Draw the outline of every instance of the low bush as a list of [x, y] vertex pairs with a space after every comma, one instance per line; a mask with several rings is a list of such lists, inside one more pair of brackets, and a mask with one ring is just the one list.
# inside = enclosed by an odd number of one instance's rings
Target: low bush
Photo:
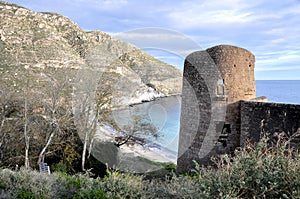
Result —
[[263, 137], [260, 142], [254, 145], [248, 144], [246, 147], [236, 151], [234, 156], [223, 155], [218, 161], [215, 161], [218, 169], [202, 169], [196, 164], [195, 172], [200, 184], [203, 197], [211, 198], [215, 198], [219, 197], [224, 198], [300, 198], [300, 155], [298, 151], [289, 148], [289, 141], [280, 140], [274, 145], [270, 145], [268, 137]]
[[[300, 198], [300, 153], [288, 147], [288, 142], [283, 142], [279, 141], [276, 145], [270, 146], [267, 138], [263, 138], [260, 142], [255, 145], [248, 144], [247, 147], [236, 151], [234, 156], [224, 155], [215, 160], [216, 168], [204, 168], [195, 162], [195, 168], [192, 175], [177, 175], [171, 172], [164, 178], [154, 178], [148, 179], [143, 176], [139, 176], [125, 173], [115, 172], [108, 172], [107, 176], [103, 178], [91, 178], [87, 175], [79, 174], [71, 176], [64, 173], [54, 173], [50, 175], [41, 174], [35, 171], [30, 171], [22, 169], [16, 172], [6, 169], [0, 169], [0, 183], [1, 195], [7, 198], [104, 198], [170, 198], [174, 199], [185, 198]], [[169, 165], [168, 169], [174, 170], [173, 165]]]

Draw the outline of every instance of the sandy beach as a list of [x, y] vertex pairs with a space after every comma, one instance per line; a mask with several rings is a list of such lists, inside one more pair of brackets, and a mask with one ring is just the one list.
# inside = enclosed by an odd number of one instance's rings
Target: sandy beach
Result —
[[127, 153], [131, 153], [135, 156], [137, 157], [138, 156], [148, 159], [152, 161], [159, 162], [171, 162], [176, 163], [176, 159], [177, 159], [176, 155], [164, 149], [154, 148], [142, 147], [144, 146], [138, 145], [137, 144], [132, 146], [122, 145], [120, 148], [122, 152]]
[[[130, 145], [124, 144], [118, 148], [120, 153], [118, 153], [118, 159], [119, 163], [118, 167], [133, 170], [142, 172], [160, 169], [149, 164], [145, 164], [145, 159], [156, 162], [164, 163], [171, 162], [176, 164], [177, 159], [176, 154], [158, 146], [145, 147], [138, 144]], [[116, 131], [108, 126], [104, 125], [98, 126], [97, 132], [95, 138], [98, 142], [114, 142], [114, 137], [118, 135]]]

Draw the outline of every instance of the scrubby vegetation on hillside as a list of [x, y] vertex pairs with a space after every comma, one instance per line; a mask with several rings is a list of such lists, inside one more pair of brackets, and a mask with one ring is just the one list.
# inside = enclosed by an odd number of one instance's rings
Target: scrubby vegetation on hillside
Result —
[[0, 197], [13, 198], [300, 198], [300, 153], [289, 148], [288, 142], [281, 140], [270, 147], [268, 138], [263, 138], [257, 145], [250, 145], [236, 152], [234, 158], [227, 155], [222, 156], [215, 161], [217, 167], [205, 168], [201, 168], [196, 162], [193, 174], [179, 175], [172, 174], [164, 178], [145, 178], [148, 176], [138, 176], [129, 174], [114, 172], [109, 172], [105, 178], [90, 178], [89, 176], [80, 174], [71, 176], [61, 173], [56, 173], [49, 175], [40, 174], [35, 171], [29, 171], [21, 169], [20, 171], [13, 171], [5, 169], [0, 170]]
[[[105, 122], [116, 128], [115, 120], [106, 118], [111, 108], [117, 109], [159, 97], [180, 94], [181, 90], [182, 75], [179, 69], [158, 60], [129, 43], [121, 41], [101, 31], [86, 32], [68, 18], [59, 14], [44, 12], [34, 12], [14, 4], [0, 1], [0, 126], [0, 167], [13, 169], [18, 165], [23, 165], [27, 168], [37, 168], [40, 162], [45, 162], [71, 174], [93, 168], [101, 163], [95, 159], [91, 161], [93, 147], [97, 145], [96, 138], [97, 128]], [[125, 133], [129, 134], [116, 140], [116, 145], [120, 146], [128, 141], [138, 140], [132, 136], [133, 132]], [[98, 174], [103, 175], [104, 170]], [[105, 164], [100, 167], [105, 168]]]

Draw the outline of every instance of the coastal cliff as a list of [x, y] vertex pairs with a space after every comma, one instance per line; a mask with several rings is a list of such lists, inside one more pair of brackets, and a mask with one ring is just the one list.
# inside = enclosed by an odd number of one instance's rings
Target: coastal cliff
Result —
[[[109, 81], [113, 91], [113, 97], [112, 106], [117, 107], [151, 100], [155, 98], [180, 94], [181, 92], [181, 72], [176, 68], [160, 61], [147, 54], [137, 47], [125, 42], [118, 40], [103, 32], [99, 31], [85, 32], [75, 23], [66, 17], [55, 13], [44, 13], [34, 12], [20, 6], [4, 2], [0, 2], [0, 48], [1, 52], [0, 59], [1, 85], [16, 85], [12, 88], [16, 89], [24, 83], [23, 78], [25, 71], [34, 71], [40, 77], [54, 70], [66, 74], [71, 81], [75, 81], [76, 74], [83, 68], [90, 68], [90, 62], [103, 61], [97, 65], [100, 65], [108, 61], [112, 63], [105, 64], [105, 69], [101, 74], [102, 81]], [[101, 49], [101, 53], [97, 54], [97, 49]], [[15, 79], [12, 83], [12, 75]], [[122, 87], [119, 86], [122, 81]]]
[[[178, 69], [154, 58], [133, 45], [119, 40], [101, 31], [86, 32], [75, 23], [66, 17], [55, 13], [44, 13], [34, 12], [20, 6], [0, 1], [0, 124], [0, 166], [17, 165], [34, 166], [44, 160], [50, 164], [63, 164], [70, 172], [81, 167], [80, 157], [85, 155], [80, 153], [86, 150], [86, 144], [92, 145], [92, 140], [87, 138], [87, 132], [95, 132], [96, 125], [89, 125], [90, 113], [91, 108], [96, 104], [101, 116], [108, 115], [102, 108], [109, 107], [114, 110], [130, 105], [152, 100], [156, 98], [181, 94], [182, 73]], [[96, 118], [92, 120], [93, 124], [96, 124]], [[97, 121], [103, 122], [102, 118]]]

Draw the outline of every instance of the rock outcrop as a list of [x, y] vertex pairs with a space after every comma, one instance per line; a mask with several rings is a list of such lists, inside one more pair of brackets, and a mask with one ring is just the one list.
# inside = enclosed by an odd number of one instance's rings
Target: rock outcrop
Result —
[[7, 89], [7, 86], [13, 86], [15, 90], [18, 90], [18, 86], [24, 85], [23, 77], [25, 73], [34, 73], [35, 81], [39, 81], [51, 71], [62, 71], [57, 73], [65, 73], [72, 82], [76, 79], [76, 74], [82, 69], [96, 67], [101, 73], [102, 80], [109, 82], [113, 91], [113, 98], [112, 105], [116, 107], [147, 101], [157, 97], [181, 94], [181, 72], [177, 69], [152, 57], [138, 48], [128, 43], [116, 39], [105, 33], [100, 31], [86, 32], [68, 18], [58, 14], [52, 13], [44, 13], [34, 12], [27, 9], [10, 3], [0, 2], [0, 60], [1, 90]]

